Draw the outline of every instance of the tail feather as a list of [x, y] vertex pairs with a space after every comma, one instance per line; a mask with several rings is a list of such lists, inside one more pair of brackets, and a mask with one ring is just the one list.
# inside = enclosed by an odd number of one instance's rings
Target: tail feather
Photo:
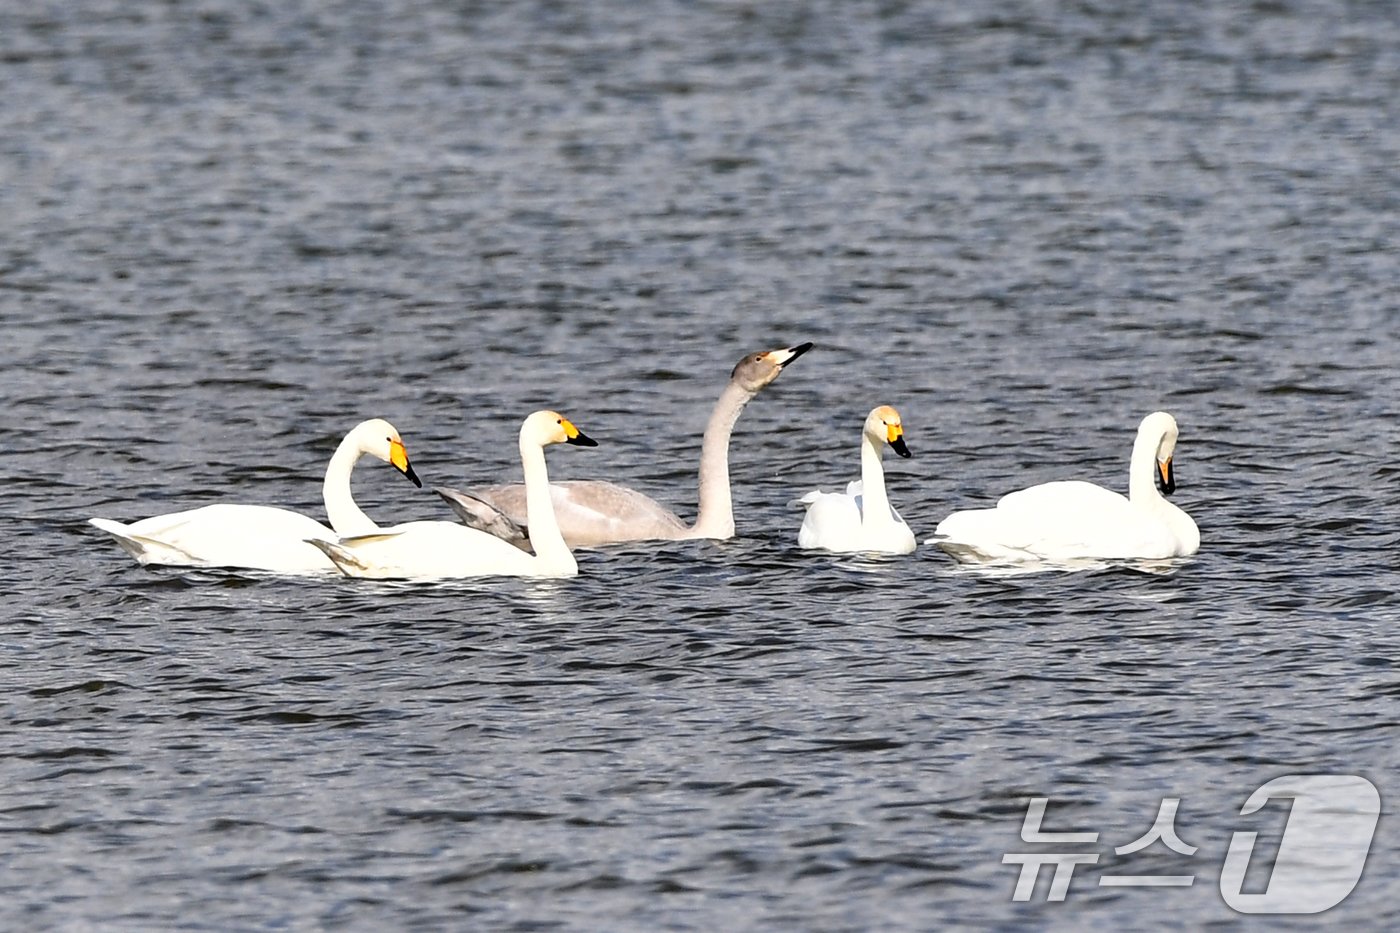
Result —
[[338, 543], [316, 538], [309, 538], [303, 540], [322, 551], [342, 573], [348, 576], [354, 576], [353, 570], [363, 571], [367, 569], [367, 565], [354, 554], [353, 550]]
[[100, 518], [89, 518], [89, 524], [111, 535], [123, 550], [141, 563], [192, 564], [200, 564], [199, 560], [178, 547], [163, 541], [133, 533], [129, 526], [117, 521]]
[[929, 538], [925, 543], [935, 545], [957, 561], [963, 563], [979, 563], [988, 561], [990, 558], [973, 545], [946, 539]]
[[126, 526], [119, 522], [112, 520], [94, 517], [89, 519], [89, 524], [111, 535], [119, 546], [131, 556], [138, 560], [142, 560], [147, 551], [146, 545], [138, 538], [130, 534]]

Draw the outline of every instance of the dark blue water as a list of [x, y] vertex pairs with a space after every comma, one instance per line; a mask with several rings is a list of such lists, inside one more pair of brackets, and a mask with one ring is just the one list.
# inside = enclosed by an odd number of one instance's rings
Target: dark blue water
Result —
[[[1361, 929], [1396, 926], [1400, 550], [1400, 16], [1390, 3], [1132, 4], [223, 2], [174, 4], [41, 1], [0, 5], [0, 411], [0, 527], [9, 546], [0, 645], [0, 926], [15, 928], [917, 929], [1030, 925], [1126, 929], [1231, 923], [1216, 879], [1248, 793], [1282, 773], [1358, 773], [1375, 782], [1386, 805], [1365, 875], [1325, 921]], [[277, 504], [319, 515], [320, 472], [343, 431], [372, 415], [395, 422], [428, 486], [514, 476], [514, 430], [531, 409], [559, 407], [602, 446], [550, 454], [552, 476], [624, 480], [692, 515], [700, 430], [727, 373], [743, 352], [805, 340], [818, 344], [748, 408], [732, 445], [738, 539], [580, 551], [578, 579], [403, 585], [140, 568], [85, 522], [93, 514], [128, 520], [220, 500]], [[1181, 424], [1175, 499], [1201, 526], [1201, 554], [1173, 570], [992, 577], [962, 572], [934, 548], [879, 561], [798, 552], [793, 496], [856, 477], [860, 421], [879, 402], [899, 407], [915, 459], [888, 464], [891, 497], [923, 540], [943, 516], [1037, 481], [1084, 477], [1123, 490], [1133, 428], [1147, 411], [1169, 409]], [[1102, 833], [1063, 903], [1012, 903], [1021, 820], [1031, 797], [1051, 797], [1049, 828]], [[381, 521], [448, 516], [432, 496], [366, 464], [355, 493]], [[1180, 797], [1177, 831], [1198, 853], [1112, 854], [1148, 830], [1162, 797]], [[1099, 887], [1112, 872], [1197, 875], [1186, 889]]]

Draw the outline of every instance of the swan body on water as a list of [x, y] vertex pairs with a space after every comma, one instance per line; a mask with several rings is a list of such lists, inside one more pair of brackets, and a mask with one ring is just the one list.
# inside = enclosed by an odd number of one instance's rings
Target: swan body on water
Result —
[[354, 502], [349, 481], [359, 457], [368, 454], [391, 464], [418, 486], [422, 485], [413, 469], [397, 429], [382, 419], [371, 419], [356, 426], [341, 440], [326, 469], [322, 493], [331, 528], [304, 515], [285, 509], [258, 505], [218, 504], [153, 517], [128, 524], [102, 518], [92, 518], [89, 523], [112, 535], [123, 549], [142, 564], [231, 567], [293, 573], [335, 572], [335, 567], [321, 551], [306, 542], [312, 538], [334, 539], [339, 534], [369, 534], [379, 528]]
[[994, 508], [954, 512], [940, 523], [930, 541], [960, 561], [969, 563], [1013, 561], [1071, 561], [1085, 559], [1162, 559], [1194, 555], [1201, 543], [1198, 528], [1188, 514], [1164, 498], [1176, 490], [1172, 459], [1179, 429], [1172, 415], [1158, 411], [1145, 417], [1138, 428], [1131, 459], [1128, 497], [1085, 481], [1058, 481], [1035, 486], [1003, 496]]
[[[559, 529], [570, 547], [584, 547], [639, 540], [728, 539], [735, 531], [728, 467], [728, 450], [732, 429], [747, 403], [778, 376], [785, 367], [812, 347], [811, 342], [792, 347], [749, 354], [736, 365], [712, 412], [704, 434], [699, 475], [699, 507], [695, 524], [690, 526], [669, 509], [634, 489], [605, 481], [576, 481], [551, 484], [549, 491]], [[530, 549], [534, 535], [527, 522], [527, 490], [523, 484], [507, 484], [462, 490], [446, 488], [435, 489], [468, 525], [506, 540], [524, 551]]]
[[559, 443], [591, 447], [597, 443], [580, 432], [568, 419], [554, 411], [537, 411], [524, 420], [519, 433], [519, 449], [525, 478], [526, 508], [534, 554], [487, 532], [451, 521], [421, 521], [407, 523], [360, 536], [343, 536], [337, 541], [313, 539], [310, 543], [325, 553], [346, 576], [369, 578], [448, 579], [493, 575], [547, 577], [576, 576], [578, 566], [555, 520], [543, 447]]
[[881, 461], [882, 449], [888, 444], [900, 457], [909, 458], [911, 454], [904, 440], [900, 414], [891, 406], [879, 406], [870, 412], [862, 428], [861, 453], [861, 480], [849, 482], [844, 493], [811, 492], [792, 503], [804, 507], [806, 511], [798, 536], [799, 547], [806, 549], [821, 549], [838, 552], [876, 552], [903, 554], [912, 552], [916, 545], [914, 534], [888, 500]]

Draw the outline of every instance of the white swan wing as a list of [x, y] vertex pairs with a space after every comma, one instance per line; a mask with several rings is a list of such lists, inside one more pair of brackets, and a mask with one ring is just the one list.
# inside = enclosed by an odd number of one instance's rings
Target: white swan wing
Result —
[[1128, 499], [1117, 492], [1086, 481], [1071, 480], [1045, 483], [1006, 494], [999, 499], [997, 508], [1013, 515], [1068, 517], [1088, 511], [1093, 512], [1110, 512], [1128, 505]]
[[846, 493], [811, 492], [793, 503], [806, 506], [806, 513], [798, 534], [798, 545], [804, 549], [820, 549], [838, 552], [858, 552], [909, 553], [915, 549], [916, 541], [912, 532], [892, 505], [890, 510], [894, 523], [869, 528], [862, 519], [865, 506], [860, 480], [848, 484]]
[[797, 501], [806, 506], [806, 512], [798, 534], [798, 546], [804, 549], [821, 549], [839, 551], [856, 549], [851, 546], [859, 541], [861, 530], [861, 513], [855, 497], [842, 493], [828, 493], [813, 491]]
[[[586, 547], [640, 540], [675, 539], [686, 536], [688, 528], [674, 513], [651, 498], [633, 489], [605, 481], [568, 481], [551, 484], [550, 490], [556, 518], [565, 541], [571, 547]], [[468, 489], [466, 493], [497, 510], [510, 521], [528, 530], [526, 515], [526, 491], [523, 483]]]
[[935, 530], [934, 543], [960, 559], [983, 560], [1028, 559], [1059, 560], [1172, 556], [1173, 547], [1168, 529], [1160, 521], [1116, 492], [1084, 481], [1062, 481], [1038, 485], [1003, 496], [995, 508], [956, 512], [944, 519]]
[[495, 575], [518, 576], [563, 575], [542, 572], [545, 568], [537, 558], [490, 534], [452, 522], [438, 521], [419, 521], [395, 526], [376, 533], [313, 543], [347, 576], [380, 579], [449, 579]]
[[98, 518], [90, 519], [90, 523], [113, 536], [121, 547], [143, 564], [233, 567], [293, 573], [333, 572], [333, 566], [307, 539], [335, 539], [334, 532], [309, 517], [288, 510], [258, 505], [217, 504], [186, 511], [156, 516], [128, 524]]

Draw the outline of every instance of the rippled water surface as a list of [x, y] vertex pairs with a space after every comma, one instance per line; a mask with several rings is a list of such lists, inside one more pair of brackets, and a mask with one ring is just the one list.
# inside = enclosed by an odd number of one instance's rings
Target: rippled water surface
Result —
[[[1365, 875], [1328, 921], [1380, 929], [1400, 923], [1393, 799], [1399, 799], [1400, 275], [1400, 17], [1391, 3], [910, 3], [30, 2], [0, 6], [0, 396], [6, 440], [0, 483], [7, 605], [0, 631], [0, 927], [45, 928], [906, 929], [1027, 924], [1118, 929], [1231, 922], [1217, 887], [1222, 857], [1250, 791], [1282, 773], [1361, 773], [1387, 802]], [[578, 579], [407, 585], [139, 567], [84, 521], [93, 514], [128, 520], [216, 501], [261, 502], [321, 515], [319, 474], [340, 435], [363, 417], [393, 420], [428, 486], [510, 477], [518, 420], [544, 405], [565, 410], [601, 447], [550, 451], [552, 476], [623, 479], [692, 515], [699, 432], [728, 371], [743, 352], [806, 340], [818, 345], [751, 404], [732, 443], [738, 539], [580, 551]], [[859, 423], [876, 403], [899, 407], [915, 458], [888, 464], [891, 496], [923, 539], [945, 514], [1034, 482], [1081, 476], [1122, 490], [1134, 425], [1156, 407], [1180, 421], [1176, 499], [1201, 526], [1201, 554], [1161, 574], [1135, 567], [1010, 577], [965, 572], [930, 546], [897, 560], [799, 553], [791, 497], [856, 476]], [[1031, 796], [1051, 798], [1047, 828], [1101, 832], [1064, 903], [1012, 903], [1021, 821]], [[447, 517], [434, 497], [367, 463], [355, 493], [381, 519]], [[1163, 797], [1180, 797], [1177, 831], [1197, 854], [1112, 852], [1146, 832]], [[1100, 887], [1108, 872], [1197, 875], [1191, 888]]]

